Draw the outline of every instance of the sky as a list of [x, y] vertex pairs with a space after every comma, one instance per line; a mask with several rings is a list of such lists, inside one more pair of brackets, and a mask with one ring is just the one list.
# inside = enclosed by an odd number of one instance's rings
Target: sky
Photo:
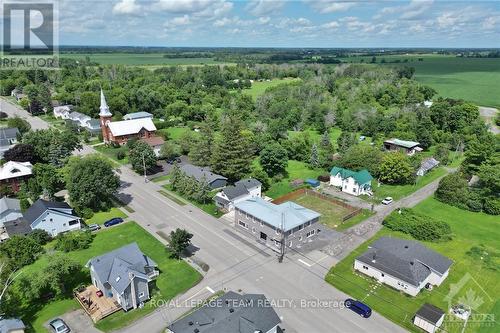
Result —
[[421, 0], [381, 1], [297, 0], [293, 1], [257, 0], [240, 1], [220, 0], [59, 0], [59, 40], [61, 45], [151, 46], [220, 47], [412, 47], [500, 47], [500, 1], [455, 1]]

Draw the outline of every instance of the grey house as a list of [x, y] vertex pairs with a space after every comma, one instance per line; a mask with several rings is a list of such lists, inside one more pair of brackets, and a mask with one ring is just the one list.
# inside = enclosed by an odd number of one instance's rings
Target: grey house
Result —
[[18, 138], [20, 134], [18, 128], [0, 128], [0, 158], [3, 158], [4, 152], [8, 150], [18, 143]]
[[237, 182], [232, 186], [228, 186], [224, 188], [219, 192], [218, 192], [214, 198], [215, 203], [218, 208], [226, 211], [230, 211], [234, 210], [234, 205], [238, 203], [252, 198], [261, 196], [261, 191], [262, 183], [256, 179], [250, 178], [248, 179], [244, 179]]
[[24, 214], [24, 218], [30, 225], [32, 229], [43, 229], [53, 236], [55, 236], [60, 233], [81, 229], [81, 218], [76, 215], [71, 207], [65, 202], [55, 202], [38, 199]]
[[150, 258], [141, 252], [137, 244], [134, 242], [100, 256], [90, 259], [86, 265], [90, 270], [91, 279], [94, 286], [103, 292], [104, 297], [113, 298], [126, 311], [132, 308], [136, 308], [146, 301], [150, 299], [149, 283], [158, 276], [157, 264]]
[[0, 229], [4, 223], [15, 220], [22, 217], [23, 215], [21, 211], [20, 204], [20, 200], [13, 198], [9, 198], [4, 196], [0, 200]]
[[180, 166], [180, 170], [186, 175], [194, 178], [198, 181], [200, 181], [204, 178], [212, 189], [222, 188], [222, 187], [226, 186], [227, 182], [227, 178], [225, 177], [211, 172], [209, 168], [205, 167], [201, 167], [195, 166], [191, 164], [185, 164]]
[[266, 201], [260, 198], [252, 198], [235, 205], [235, 227], [253, 235], [259, 242], [279, 248], [283, 237], [286, 242], [286, 246], [300, 248], [302, 244], [313, 240], [316, 235], [323, 229], [322, 225], [318, 223], [321, 215], [318, 213], [292, 202], [287, 202], [277, 205]]
[[367, 251], [356, 258], [354, 264], [354, 269], [394, 288], [402, 291], [412, 296], [416, 296], [420, 290], [428, 285], [439, 285], [445, 280], [448, 275], [452, 261], [448, 258], [422, 245], [420, 242], [390, 237], [381, 237], [370, 245]]
[[176, 321], [166, 328], [168, 333], [258, 333], [274, 333], [283, 332], [279, 326], [281, 320], [264, 295], [260, 294], [245, 294], [243, 295], [230, 291], [217, 299], [207, 303], [207, 304], [186, 316]]

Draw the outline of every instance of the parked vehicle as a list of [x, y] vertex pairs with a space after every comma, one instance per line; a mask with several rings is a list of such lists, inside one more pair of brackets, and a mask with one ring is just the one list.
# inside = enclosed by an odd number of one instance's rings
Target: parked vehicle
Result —
[[386, 197], [386, 198], [382, 200], [382, 204], [387, 205], [391, 204], [393, 202], [393, 198], [391, 197]]
[[101, 226], [97, 224], [92, 224], [87, 227], [91, 232], [96, 231], [101, 229]]
[[359, 301], [351, 299], [346, 299], [344, 303], [346, 308], [348, 308], [353, 311], [357, 313], [363, 317], [366, 318], [370, 317], [372, 312], [371, 308], [365, 304]]
[[67, 325], [62, 319], [58, 318], [52, 320], [49, 324], [54, 331], [54, 332], [59, 333], [67, 333], [71, 331], [69, 327]]
[[104, 225], [106, 227], [108, 227], [122, 223], [124, 221], [123, 219], [118, 217], [119, 218], [113, 218], [105, 222]]

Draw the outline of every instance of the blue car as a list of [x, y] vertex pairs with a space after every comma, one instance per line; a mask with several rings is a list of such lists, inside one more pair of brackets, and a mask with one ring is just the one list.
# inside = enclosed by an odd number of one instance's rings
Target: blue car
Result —
[[113, 218], [109, 220], [104, 223], [104, 226], [107, 227], [108, 227], [122, 223], [124, 221], [123, 218]]
[[362, 302], [350, 299], [346, 299], [344, 304], [346, 308], [348, 308], [362, 316], [362, 317], [367, 318], [371, 316], [372, 311], [370, 307], [363, 303]]

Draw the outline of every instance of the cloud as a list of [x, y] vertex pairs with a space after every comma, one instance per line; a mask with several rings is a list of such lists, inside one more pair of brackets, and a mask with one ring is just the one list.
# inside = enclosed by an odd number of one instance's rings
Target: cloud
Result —
[[412, 0], [408, 5], [398, 6], [386, 7], [381, 10], [378, 15], [375, 16], [376, 19], [380, 18], [385, 15], [396, 14], [400, 14], [399, 17], [405, 20], [412, 20], [420, 18], [425, 14], [429, 14], [429, 10], [432, 6], [434, 2], [433, 0]]
[[322, 28], [329, 29], [336, 29], [340, 27], [340, 24], [336, 21], [330, 21], [332, 22], [325, 23], [321, 25]]
[[121, 0], [121, 1], [114, 5], [112, 10], [114, 14], [123, 14], [125, 15], [138, 14], [140, 13], [142, 9], [141, 5], [137, 4], [135, 0]]
[[182, 26], [190, 24], [190, 17], [187, 15], [182, 15], [184, 16], [176, 17], [175, 17], [169, 20], [164, 23], [164, 27], [169, 30], [177, 28], [178, 26]]
[[151, 9], [174, 14], [190, 14], [197, 17], [216, 18], [221, 16], [231, 11], [234, 3], [223, 0], [157, 0], [157, 2], [152, 4]]
[[248, 4], [246, 5], [245, 9], [253, 15], [256, 16], [268, 15], [268, 14], [277, 12], [285, 5], [285, 1], [275, 0], [250, 0]]
[[315, 10], [320, 13], [325, 14], [336, 12], [341, 12], [346, 11], [356, 5], [358, 1], [328, 0], [303, 0], [307, 3]]

